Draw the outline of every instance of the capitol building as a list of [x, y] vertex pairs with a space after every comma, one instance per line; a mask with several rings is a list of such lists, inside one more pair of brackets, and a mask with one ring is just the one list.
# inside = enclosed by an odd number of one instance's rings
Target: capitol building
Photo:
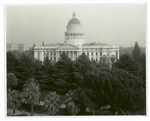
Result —
[[64, 43], [49, 44], [45, 45], [44, 44], [40, 47], [34, 47], [34, 57], [39, 60], [44, 61], [45, 57], [47, 56], [51, 61], [55, 61], [56, 62], [59, 60], [61, 53], [65, 52], [72, 61], [77, 60], [75, 59], [83, 53], [84, 53], [88, 56], [90, 60], [94, 60], [97, 62], [98, 62], [102, 59], [100, 58], [104, 56], [110, 57], [109, 58], [113, 56], [114, 58], [119, 59], [119, 46], [114, 46], [102, 43], [95, 43], [97, 42], [90, 43], [86, 43], [84, 39], [84, 32], [81, 25], [80, 21], [76, 18], [76, 15], [74, 11], [72, 19], [68, 22], [67, 29], [67, 30], [64, 34], [65, 38]]

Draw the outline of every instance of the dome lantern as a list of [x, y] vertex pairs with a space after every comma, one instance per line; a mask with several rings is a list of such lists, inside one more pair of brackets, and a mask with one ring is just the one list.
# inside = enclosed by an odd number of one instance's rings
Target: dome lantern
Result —
[[74, 19], [76, 17], [76, 13], [74, 11], [73, 16]]

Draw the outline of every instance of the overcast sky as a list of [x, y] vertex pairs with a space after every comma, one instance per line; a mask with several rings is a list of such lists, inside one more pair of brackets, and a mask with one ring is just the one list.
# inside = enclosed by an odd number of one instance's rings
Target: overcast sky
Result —
[[28, 44], [31, 46], [35, 43], [37, 47], [42, 45], [43, 40], [45, 44], [56, 43], [64, 43], [64, 33], [66, 29], [68, 22], [72, 17], [73, 12], [76, 11], [76, 18], [78, 18], [83, 28], [84, 34], [85, 32], [84, 38], [86, 43], [95, 42], [104, 43], [112, 45], [117, 45], [121, 46], [126, 47], [134, 46], [136, 40], [139, 44], [139, 46], [145, 47], [146, 37], [146, 24], [147, 16], [146, 9], [146, 4], [85, 4], [63, 5], [28, 5], [6, 6], [6, 11], [5, 15], [6, 19], [6, 39], [7, 43], [21, 43]]

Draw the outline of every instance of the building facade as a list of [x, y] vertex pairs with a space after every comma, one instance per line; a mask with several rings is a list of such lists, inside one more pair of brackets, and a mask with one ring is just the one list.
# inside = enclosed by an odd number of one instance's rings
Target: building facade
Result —
[[29, 45], [27, 44], [21, 44], [11, 43], [7, 43], [7, 52], [10, 51], [17, 50], [21, 53], [26, 50], [29, 50]]
[[7, 52], [10, 51], [14, 50], [18, 50], [18, 44], [12, 43], [7, 43]]
[[94, 43], [96, 42], [90, 43], [85, 43], [84, 37], [84, 33], [80, 22], [76, 17], [75, 11], [73, 14], [73, 18], [69, 21], [67, 27], [67, 31], [63, 34], [65, 34], [65, 39], [64, 43], [60, 44], [60, 43], [55, 44], [51, 44], [43, 45], [40, 47], [34, 47], [34, 57], [39, 60], [44, 61], [44, 59], [47, 57], [45, 56], [49, 57], [50, 60], [53, 61], [57, 62], [62, 52], [65, 52], [69, 57], [72, 61], [77, 60], [75, 59], [83, 53], [84, 53], [88, 56], [90, 60], [94, 60], [97, 62], [99, 62], [101, 58], [101, 57], [105, 56], [110, 57], [112, 56], [116, 58], [117, 59], [119, 59], [119, 46], [112, 46], [107, 44], [99, 43]]
[[21, 53], [26, 50], [29, 50], [29, 46], [26, 44], [18, 44], [18, 51]]

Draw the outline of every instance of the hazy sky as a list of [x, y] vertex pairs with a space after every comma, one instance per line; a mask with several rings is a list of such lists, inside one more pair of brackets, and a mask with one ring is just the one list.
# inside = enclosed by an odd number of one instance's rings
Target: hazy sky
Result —
[[64, 33], [66, 29], [68, 22], [72, 17], [73, 12], [76, 11], [76, 16], [80, 21], [83, 28], [84, 34], [85, 32], [84, 38], [86, 43], [93, 42], [106, 43], [106, 44], [123, 46], [126, 47], [134, 46], [135, 41], [139, 41], [138, 42], [141, 47], [145, 46], [146, 38], [146, 20], [147, 22], [146, 13], [146, 4], [85, 4], [63, 5], [28, 5], [6, 6], [6, 11], [5, 15], [6, 19], [6, 39], [7, 43], [26, 43], [32, 46], [34, 42], [37, 46], [41, 46], [43, 40], [45, 44], [55, 43], [59, 43], [57, 42], [64, 43]]

